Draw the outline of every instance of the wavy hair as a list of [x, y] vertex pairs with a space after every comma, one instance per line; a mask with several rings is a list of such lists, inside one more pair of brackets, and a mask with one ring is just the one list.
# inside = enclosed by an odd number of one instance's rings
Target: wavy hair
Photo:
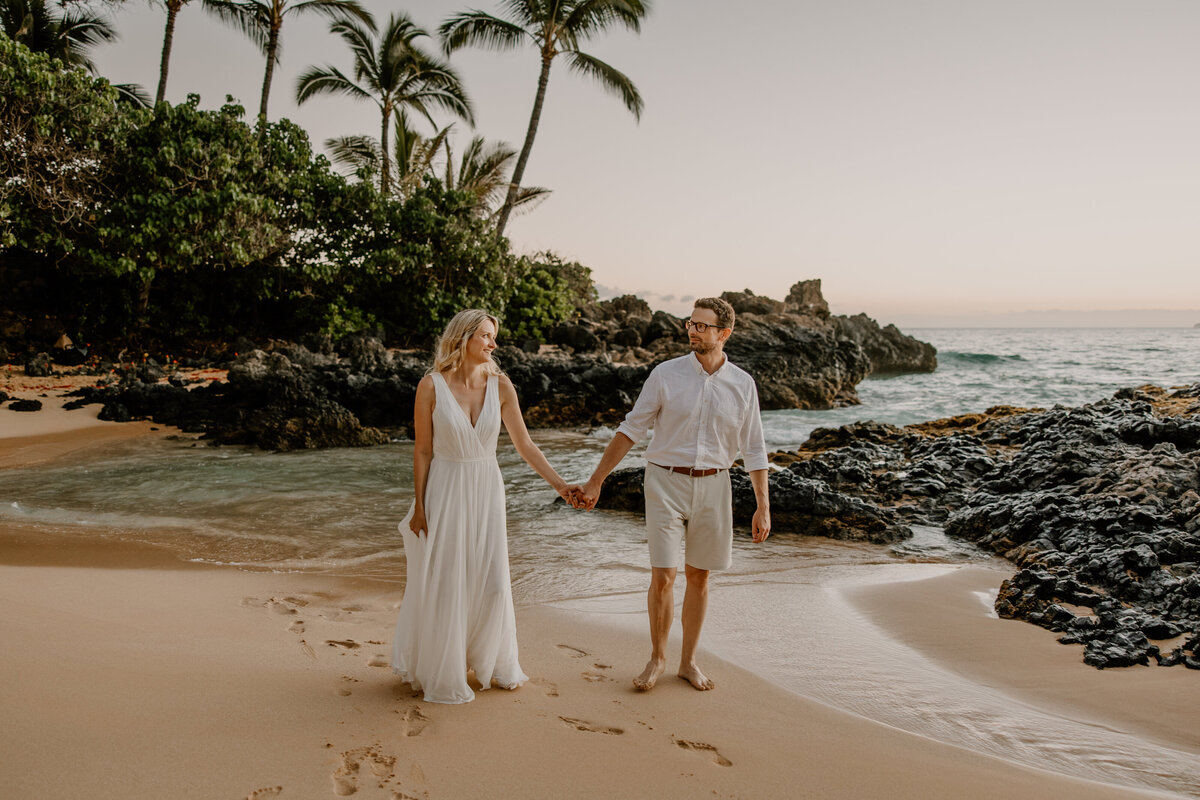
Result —
[[[452, 318], [435, 344], [433, 363], [426, 374], [443, 373], [456, 369], [462, 362], [466, 342], [475, 334], [485, 321], [491, 321], [498, 334], [499, 323], [496, 317], [480, 309], [466, 309], [459, 312]], [[502, 374], [498, 365], [489, 357], [484, 368], [488, 374], [498, 375]]]

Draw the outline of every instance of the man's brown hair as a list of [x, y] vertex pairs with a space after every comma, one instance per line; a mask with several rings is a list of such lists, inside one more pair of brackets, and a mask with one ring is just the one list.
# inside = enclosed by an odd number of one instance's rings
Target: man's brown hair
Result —
[[733, 329], [735, 321], [735, 312], [731, 304], [723, 299], [718, 297], [697, 298], [694, 303], [694, 308], [701, 308], [711, 310], [716, 314], [718, 327]]

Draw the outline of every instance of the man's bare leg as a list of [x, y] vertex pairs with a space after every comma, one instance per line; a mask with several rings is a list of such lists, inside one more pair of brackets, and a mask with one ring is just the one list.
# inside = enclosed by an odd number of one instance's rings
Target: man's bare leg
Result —
[[688, 681], [697, 690], [709, 690], [715, 687], [713, 681], [703, 674], [695, 663], [695, 655], [707, 610], [709, 571], [700, 569], [687, 565], [685, 569], [687, 583], [681, 618], [683, 631], [682, 650], [678, 676]]
[[674, 614], [673, 587], [677, 572], [677, 568], [664, 568], [652, 567], [652, 577], [647, 596], [647, 603], [652, 649], [651, 657], [642, 673], [633, 679], [634, 686], [641, 691], [647, 691], [651, 689], [665, 670], [665, 650]]

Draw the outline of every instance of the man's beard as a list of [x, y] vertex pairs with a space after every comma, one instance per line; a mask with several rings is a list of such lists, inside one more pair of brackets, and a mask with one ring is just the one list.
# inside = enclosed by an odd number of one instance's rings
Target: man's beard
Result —
[[706, 355], [714, 350], [716, 346], [702, 341], [689, 341], [690, 347], [692, 352], [702, 355]]

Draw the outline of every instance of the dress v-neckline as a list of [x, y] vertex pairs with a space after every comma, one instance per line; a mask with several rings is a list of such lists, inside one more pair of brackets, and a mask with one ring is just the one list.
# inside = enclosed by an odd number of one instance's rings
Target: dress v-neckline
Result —
[[451, 397], [455, 405], [473, 430], [477, 430], [478, 423], [482, 417], [487, 405], [491, 379], [490, 375], [485, 383], [485, 393], [484, 402], [481, 406], [478, 416], [473, 423], [468, 409], [464, 409], [443, 375], [438, 373]]

